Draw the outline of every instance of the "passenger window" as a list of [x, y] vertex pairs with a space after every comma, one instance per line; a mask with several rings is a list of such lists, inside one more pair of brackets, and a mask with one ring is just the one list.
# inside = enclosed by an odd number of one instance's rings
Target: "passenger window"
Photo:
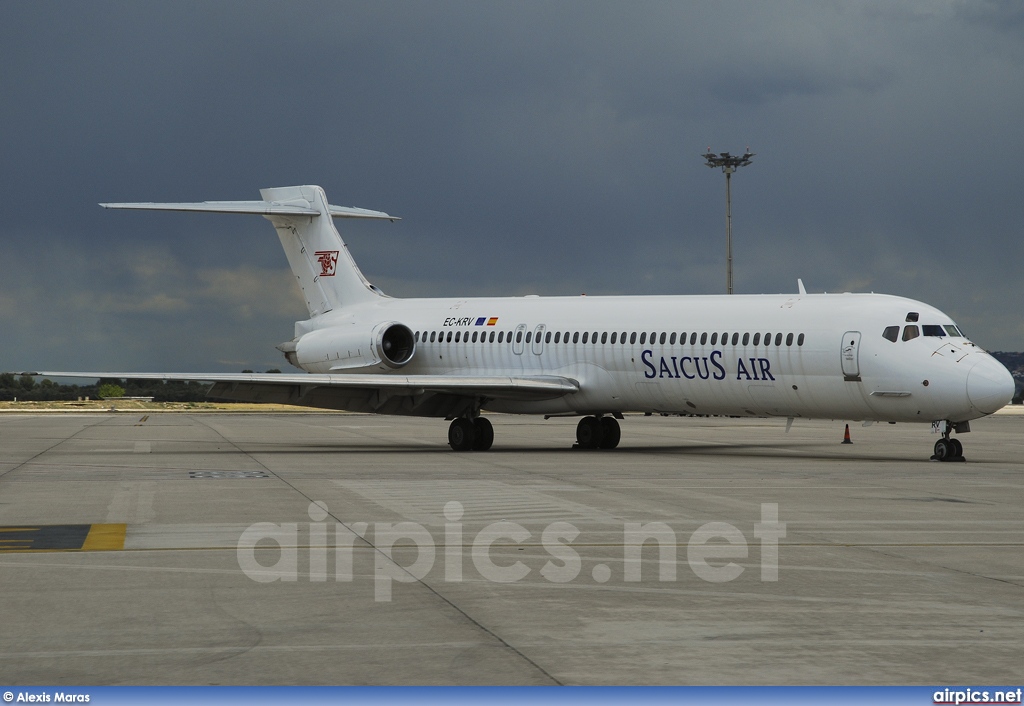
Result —
[[794, 336], [793, 332], [786, 335], [786, 344], [787, 346], [791, 346], [793, 342]]
[[691, 335], [690, 340], [690, 344], [691, 346], [696, 344], [697, 336], [697, 332], [692, 332]]
[[767, 332], [764, 336], [764, 345], [767, 346], [771, 345], [772, 334]]
[[666, 338], [667, 334], [663, 331], [660, 335], [659, 344], [664, 345], [666, 342]]
[[729, 333], [723, 333], [721, 339], [722, 344], [723, 346], [728, 344], [729, 337]]
[[898, 340], [900, 327], [898, 326], [887, 326], [884, 330], [882, 335], [885, 339], [895, 343]]
[[804, 345], [805, 336], [802, 332], [798, 337], [797, 341], [797, 345], [800, 346]]
[[630, 335], [630, 344], [636, 344], [637, 338], [637, 333], [633, 331]]
[[702, 332], [700, 338], [700, 342], [702, 346], [706, 344], [707, 343], [708, 335], [706, 332]]
[[521, 343], [523, 339], [523, 333], [521, 330], [516, 332], [515, 341], [517, 343]]
[[739, 341], [739, 334], [737, 333], [733, 333], [731, 342], [733, 346], [737, 345]]
[[572, 342], [575, 344], [579, 342], [579, 332], [575, 332], [573, 333]]
[[677, 335], [674, 331], [669, 337], [669, 343], [670, 345], [674, 345], [676, 343], [676, 339]]
[[589, 334], [588, 332], [584, 332], [582, 338], [582, 343], [585, 344], [588, 342]]
[[545, 343], [550, 343], [552, 339], [552, 332], [548, 331], [545, 336]]
[[526, 334], [526, 338], [525, 342], [528, 344], [532, 342], [532, 331], [528, 331]]
[[592, 344], [597, 344], [598, 342], [598, 332], [593, 332], [591, 339]]
[[777, 333], [775, 339], [775, 345], [777, 346], [781, 346], [783, 333]]
[[610, 341], [612, 345], [616, 344], [617, 340], [618, 340], [618, 336], [617, 332], [612, 332]]
[[447, 343], [451, 343], [453, 338], [454, 333], [452, 331], [448, 331], [447, 333], [446, 340]]
[[754, 334], [753, 338], [752, 343], [754, 346], [758, 346], [760, 342], [760, 339], [761, 335], [759, 332]]
[[489, 335], [489, 342], [494, 344], [495, 340], [495, 332], [491, 331]]
[[684, 345], [686, 344], [687, 334], [684, 332], [679, 334], [679, 341], [680, 345]]
[[555, 332], [554, 338], [554, 342], [557, 344], [560, 342], [561, 338], [561, 332]]
[[924, 336], [945, 337], [946, 335], [945, 331], [941, 325], [922, 325], [922, 332]]
[[717, 332], [715, 332], [711, 334], [710, 343], [712, 345], [716, 345], [718, 336]]
[[647, 336], [646, 332], [641, 332], [640, 335], [639, 341], [641, 345], [644, 345], [646, 341], [646, 336]]
[[747, 346], [749, 344], [750, 340], [750, 334], [748, 333], [744, 333], [742, 339], [742, 344], [743, 346]]
[[608, 336], [607, 332], [603, 332], [602, 334], [601, 332], [601, 344], [607, 344], [608, 340]]
[[918, 326], [914, 325], [908, 325], [904, 328], [903, 337], [903, 341], [908, 341], [917, 338], [919, 335], [919, 331]]

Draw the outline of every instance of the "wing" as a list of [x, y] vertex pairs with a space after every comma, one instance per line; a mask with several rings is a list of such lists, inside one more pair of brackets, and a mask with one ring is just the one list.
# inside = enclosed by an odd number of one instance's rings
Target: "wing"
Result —
[[46, 377], [93, 378], [207, 382], [215, 383], [208, 394], [212, 397], [242, 401], [273, 402], [329, 408], [440, 416], [459, 401], [474, 398], [533, 401], [554, 399], [579, 391], [579, 383], [569, 378], [554, 376], [511, 377], [507, 376], [383, 375], [378, 374], [338, 375], [333, 374], [247, 373], [233, 374], [34, 371], [21, 374]]

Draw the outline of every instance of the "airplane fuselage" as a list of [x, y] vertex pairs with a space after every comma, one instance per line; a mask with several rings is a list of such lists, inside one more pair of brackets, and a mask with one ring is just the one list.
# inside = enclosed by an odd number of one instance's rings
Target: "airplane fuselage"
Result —
[[[595, 414], [633, 411], [748, 416], [812, 417], [902, 422], [965, 421], [987, 415], [1003, 405], [1005, 369], [988, 354], [960, 335], [949, 316], [924, 303], [899, 297], [870, 294], [801, 294], [783, 295], [474, 298], [470, 299], [387, 299], [321, 316], [314, 322], [300, 322], [293, 362], [308, 372], [342, 374], [559, 376], [579, 382], [580, 391], [546, 400], [484, 400], [482, 407], [493, 411], [539, 414]], [[395, 370], [373, 354], [372, 331], [386, 322], [398, 322], [414, 333], [415, 349], [407, 363]], [[390, 412], [442, 417], [451, 413], [444, 408], [395, 400]], [[882, 337], [887, 328], [898, 326], [897, 341]], [[920, 334], [903, 341], [907, 325]], [[943, 335], [920, 335], [923, 326]]]

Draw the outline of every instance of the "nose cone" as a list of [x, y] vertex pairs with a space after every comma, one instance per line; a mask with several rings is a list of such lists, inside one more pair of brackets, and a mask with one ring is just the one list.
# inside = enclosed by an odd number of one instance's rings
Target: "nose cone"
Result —
[[973, 406], [982, 413], [989, 414], [993, 413], [1010, 402], [1013, 396], [1015, 388], [1013, 377], [1005, 367], [993, 358], [985, 358], [977, 363], [969, 372], [966, 385], [968, 397]]

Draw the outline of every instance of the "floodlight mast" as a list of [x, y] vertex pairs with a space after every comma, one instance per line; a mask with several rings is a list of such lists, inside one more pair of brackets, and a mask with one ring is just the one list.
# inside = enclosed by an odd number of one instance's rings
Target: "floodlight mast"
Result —
[[707, 153], [703, 155], [706, 160], [706, 166], [714, 168], [720, 167], [726, 176], [726, 254], [727, 268], [726, 281], [728, 294], [733, 294], [732, 242], [731, 223], [731, 174], [739, 168], [750, 164], [754, 153], [749, 152], [749, 147], [743, 155], [734, 156], [727, 152], [716, 154], [711, 153], [709, 146]]

